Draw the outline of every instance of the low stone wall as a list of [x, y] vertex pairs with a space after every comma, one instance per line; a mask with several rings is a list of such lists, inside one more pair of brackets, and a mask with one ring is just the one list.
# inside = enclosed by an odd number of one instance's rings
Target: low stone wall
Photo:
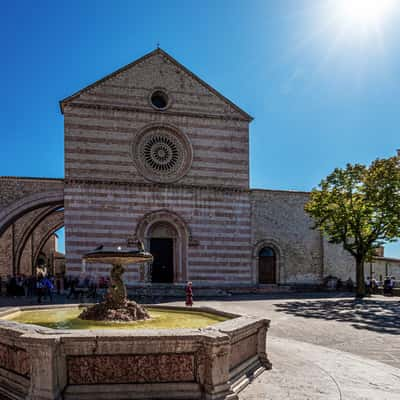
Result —
[[[236, 394], [256, 375], [271, 367], [266, 354], [266, 337], [269, 321], [261, 318], [228, 314], [207, 308], [193, 308], [195, 310], [222, 314], [233, 318], [204, 329], [146, 330], [56, 330], [4, 320], [0, 322], [0, 397], [8, 399], [54, 400], [91, 399], [201, 399], [212, 400], [237, 398]], [[19, 310], [19, 308], [0, 312], [0, 317]], [[20, 307], [21, 311], [33, 307]]]

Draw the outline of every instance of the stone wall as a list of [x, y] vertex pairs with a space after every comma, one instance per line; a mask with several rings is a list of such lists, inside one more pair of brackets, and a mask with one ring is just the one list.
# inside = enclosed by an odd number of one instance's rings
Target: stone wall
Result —
[[[320, 232], [312, 229], [312, 222], [303, 209], [309, 194], [300, 192], [259, 190], [251, 190], [252, 220], [252, 243], [254, 251], [258, 244], [269, 245], [275, 249], [278, 257], [278, 283], [285, 284], [315, 284], [321, 281], [323, 267], [322, 262], [322, 244]], [[253, 256], [255, 276], [257, 273], [257, 265]]]
[[63, 179], [43, 178], [12, 177], [4, 176], [0, 176], [0, 211], [7, 206], [23, 198], [36, 193], [40, 193], [63, 189]]
[[338, 245], [329, 243], [325, 237], [324, 240], [324, 276], [333, 276], [339, 278], [343, 281], [347, 281], [350, 277], [355, 283], [356, 278], [356, 274], [355, 263], [354, 259], [348, 251], [344, 250], [342, 245], [338, 244]]
[[3, 280], [8, 275], [12, 274], [13, 270], [13, 231], [14, 227], [10, 226], [3, 234], [0, 238], [0, 275]]
[[[251, 280], [250, 215], [250, 207], [248, 192], [152, 185], [133, 186], [129, 185], [87, 184], [66, 185], [65, 194], [65, 214], [67, 267], [69, 272], [79, 273], [81, 269], [81, 255], [101, 244], [105, 246], [126, 246], [128, 238], [133, 236], [144, 217], [150, 213], [162, 211], [166, 219], [162, 215], [159, 219], [168, 221], [168, 215], [175, 215], [183, 221], [187, 228], [187, 258], [182, 260], [183, 273], [179, 280], [191, 279], [199, 283], [206, 282], [217, 285], [230, 284], [249, 284]], [[129, 267], [125, 275], [128, 283], [134, 283], [141, 279], [138, 267]], [[93, 266], [99, 274], [108, 271], [108, 266]]]

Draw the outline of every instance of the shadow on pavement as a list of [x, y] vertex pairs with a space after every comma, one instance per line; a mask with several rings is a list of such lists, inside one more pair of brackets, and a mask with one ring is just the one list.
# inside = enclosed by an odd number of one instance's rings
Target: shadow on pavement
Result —
[[351, 323], [354, 328], [370, 330], [376, 332], [396, 335], [400, 334], [400, 307], [399, 302], [381, 300], [373, 300], [367, 299], [363, 300], [349, 299], [343, 299], [339, 300], [326, 300], [297, 301], [278, 304], [274, 304], [277, 312], [282, 312], [296, 316], [307, 318], [313, 318], [337, 321]]

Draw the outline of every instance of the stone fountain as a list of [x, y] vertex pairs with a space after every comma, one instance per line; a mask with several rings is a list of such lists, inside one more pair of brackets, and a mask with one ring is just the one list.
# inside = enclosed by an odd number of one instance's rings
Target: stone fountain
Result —
[[89, 307], [80, 314], [79, 318], [89, 320], [121, 322], [125, 322], [148, 319], [151, 317], [144, 307], [133, 301], [127, 300], [127, 292], [122, 276], [125, 271], [125, 265], [137, 263], [145, 263], [153, 261], [153, 256], [149, 253], [145, 251], [143, 243], [138, 241], [138, 249], [123, 249], [119, 246], [117, 249], [107, 248], [101, 246], [83, 256], [83, 261], [90, 263], [103, 263], [112, 264], [111, 275], [111, 283], [104, 301]]
[[[122, 279], [126, 264], [150, 262], [152, 258], [140, 242], [137, 249], [108, 249], [101, 246], [83, 257], [86, 262], [111, 264], [111, 285], [104, 301], [89, 307], [81, 313], [82, 305], [78, 304], [31, 306], [0, 309], [0, 398], [16, 400], [62, 400], [137, 399], [146, 400], [163, 399], [180, 400], [184, 399], [201, 400], [237, 400], [239, 392], [257, 376], [271, 367], [266, 351], [266, 338], [269, 321], [263, 318], [234, 314], [205, 307], [192, 307], [189, 313], [191, 319], [208, 314], [215, 320], [202, 327], [178, 328], [161, 327], [149, 329], [158, 318], [156, 313], [167, 313], [168, 323], [176, 321], [179, 313], [187, 313], [188, 309], [166, 305], [154, 305], [147, 308], [127, 299], [126, 289]], [[20, 322], [19, 318], [28, 313], [40, 319], [43, 314], [56, 315], [65, 311], [76, 312], [77, 320], [88, 328], [68, 329], [65, 323], [71, 320], [67, 316], [60, 327], [52, 328], [30, 322]], [[91, 328], [94, 320], [98, 320], [99, 327]], [[154, 318], [149, 319], [149, 312], [154, 314]], [[130, 325], [126, 330], [122, 328], [124, 324]]]

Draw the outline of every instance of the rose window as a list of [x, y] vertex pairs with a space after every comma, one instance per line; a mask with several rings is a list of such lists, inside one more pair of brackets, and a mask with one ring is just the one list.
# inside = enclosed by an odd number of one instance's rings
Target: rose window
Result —
[[145, 143], [144, 148], [144, 155], [145, 161], [149, 167], [155, 170], [168, 172], [167, 171], [172, 171], [179, 161], [179, 153], [177, 144], [168, 137], [166, 136], [159, 135], [152, 137]]
[[185, 136], [173, 128], [160, 126], [155, 128], [150, 128], [140, 133], [133, 145], [133, 156], [139, 171], [149, 180], [161, 182], [171, 182], [177, 180], [187, 172], [190, 167], [192, 157], [192, 153], [190, 144]]

